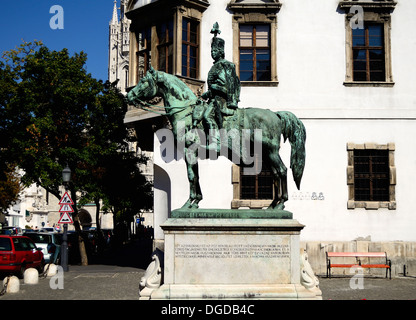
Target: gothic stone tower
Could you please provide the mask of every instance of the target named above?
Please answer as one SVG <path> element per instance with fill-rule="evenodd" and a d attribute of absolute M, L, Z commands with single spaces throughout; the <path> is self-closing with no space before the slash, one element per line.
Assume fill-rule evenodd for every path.
<path fill-rule="evenodd" d="M 124 93 L 129 85 L 128 83 L 129 73 L 129 34 L 130 20 L 126 18 L 125 11 L 128 0 L 121 0 L 120 8 L 117 8 L 117 0 L 114 0 L 113 14 L 109 26 L 109 53 L 108 76 L 108 80 L 111 82 L 118 80 L 117 87 Z M 119 20 L 118 10 L 120 10 L 120 18 Z"/>

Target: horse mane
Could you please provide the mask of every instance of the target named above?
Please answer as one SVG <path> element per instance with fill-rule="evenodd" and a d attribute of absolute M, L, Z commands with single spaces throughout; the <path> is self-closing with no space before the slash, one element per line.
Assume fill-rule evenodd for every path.
<path fill-rule="evenodd" d="M 181 100 L 196 100 L 197 98 L 190 88 L 180 79 L 174 75 L 170 74 L 160 71 L 155 70 L 154 73 L 155 74 L 154 78 L 157 83 L 163 85 L 164 89 L 168 89 L 170 94 Z M 170 83 L 169 88 L 164 84 Z"/>

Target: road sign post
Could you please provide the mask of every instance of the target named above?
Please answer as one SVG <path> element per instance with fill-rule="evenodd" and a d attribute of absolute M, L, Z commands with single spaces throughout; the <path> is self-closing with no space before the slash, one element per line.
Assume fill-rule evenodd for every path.
<path fill-rule="evenodd" d="M 69 271 L 68 264 L 68 251 L 67 236 L 68 224 L 73 222 L 72 218 L 70 215 L 70 213 L 74 212 L 72 206 L 74 203 L 68 193 L 69 192 L 65 192 L 64 196 L 60 200 L 59 204 L 61 207 L 59 211 L 62 214 L 58 222 L 59 223 L 63 224 L 63 228 L 64 228 L 62 245 L 61 260 L 61 265 L 64 272 Z"/>
<path fill-rule="evenodd" d="M 69 270 L 68 263 L 68 251 L 67 236 L 68 224 L 64 224 L 63 227 L 63 239 L 62 244 L 61 261 L 61 265 L 63 269 L 64 272 L 66 272 Z"/>

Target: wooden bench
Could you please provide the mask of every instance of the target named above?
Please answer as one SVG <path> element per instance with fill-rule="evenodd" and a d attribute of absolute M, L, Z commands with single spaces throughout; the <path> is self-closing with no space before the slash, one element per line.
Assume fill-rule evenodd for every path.
<path fill-rule="evenodd" d="M 391 279 L 391 260 L 387 259 L 387 254 L 384 252 L 326 252 L 327 268 L 327 277 L 331 278 L 331 268 L 349 268 L 353 267 L 358 266 L 362 268 L 386 268 L 386 279 L 388 271 Z M 384 258 L 386 263 L 376 264 L 362 264 L 360 258 Z M 342 264 L 338 263 L 331 263 L 331 258 L 355 258 L 357 262 L 353 263 L 346 263 Z"/>

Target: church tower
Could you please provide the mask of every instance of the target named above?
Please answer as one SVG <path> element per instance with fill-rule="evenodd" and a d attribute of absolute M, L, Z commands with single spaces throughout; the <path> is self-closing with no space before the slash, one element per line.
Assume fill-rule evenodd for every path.
<path fill-rule="evenodd" d="M 113 13 L 109 25 L 109 53 L 108 76 L 108 80 L 111 82 L 118 80 L 117 86 L 124 94 L 129 85 L 128 81 L 129 75 L 129 34 L 130 20 L 125 15 L 127 0 L 120 0 L 120 8 L 117 7 L 117 0 L 114 0 Z M 120 12 L 120 20 L 119 17 L 119 10 Z"/>

